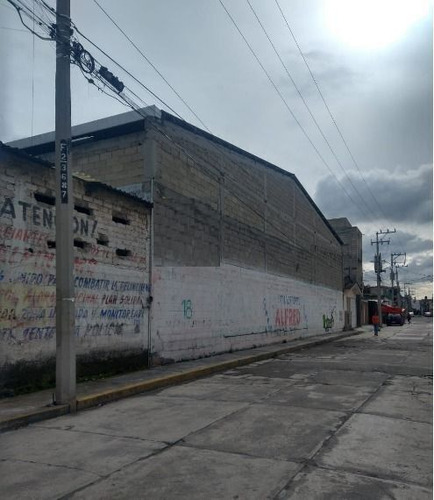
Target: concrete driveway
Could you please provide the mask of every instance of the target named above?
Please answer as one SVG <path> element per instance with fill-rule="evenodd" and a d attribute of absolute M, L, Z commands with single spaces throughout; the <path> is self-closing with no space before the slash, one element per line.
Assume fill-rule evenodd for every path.
<path fill-rule="evenodd" d="M 82 498 L 87 499 L 283 499 L 432 499 L 432 319 L 415 318 L 411 325 L 383 328 L 377 338 L 371 332 L 253 364 L 189 383 L 115 402 L 105 406 L 39 423 L 0 435 L 0 490 L 6 499 Z"/>

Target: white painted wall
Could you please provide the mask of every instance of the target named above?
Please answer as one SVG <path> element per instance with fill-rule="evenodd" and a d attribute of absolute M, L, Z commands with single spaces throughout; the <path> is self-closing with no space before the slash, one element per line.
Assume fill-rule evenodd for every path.
<path fill-rule="evenodd" d="M 161 267 L 154 269 L 153 277 L 152 334 L 151 352 L 167 359 L 178 360 L 195 358 L 231 350 L 236 350 L 320 334 L 341 331 L 344 325 L 343 300 L 342 292 L 297 281 L 292 279 L 223 264 L 221 267 Z"/>

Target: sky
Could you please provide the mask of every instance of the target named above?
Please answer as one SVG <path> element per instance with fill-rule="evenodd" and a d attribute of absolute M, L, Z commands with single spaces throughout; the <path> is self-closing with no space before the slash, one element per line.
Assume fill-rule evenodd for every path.
<path fill-rule="evenodd" d="M 84 48 L 137 94 L 139 106 L 152 105 L 173 113 L 166 105 L 187 121 L 296 175 L 326 218 L 345 217 L 363 233 L 364 284 L 376 283 L 373 266 L 376 232 L 397 229 L 380 248 L 385 262 L 384 284 L 389 284 L 391 254 L 397 254 L 400 284 L 418 298 L 432 297 L 433 173 L 433 25 L 432 0 L 165 0 L 72 0 L 71 17 L 78 30 L 162 100 L 164 105 L 75 31 Z M 54 130 L 55 47 L 52 42 L 38 39 L 22 25 L 15 9 L 7 0 L 0 0 L 0 140 L 6 142 Z M 125 112 L 129 109 L 88 83 L 76 66 L 71 67 L 72 125 Z M 31 0 L 12 0 L 29 6 L 39 15 L 40 7 Z M 107 16 L 106 12 L 143 53 L 139 53 Z M 42 35 L 37 25 L 28 25 Z M 47 0 L 48 5 L 55 7 L 54 0 Z"/>

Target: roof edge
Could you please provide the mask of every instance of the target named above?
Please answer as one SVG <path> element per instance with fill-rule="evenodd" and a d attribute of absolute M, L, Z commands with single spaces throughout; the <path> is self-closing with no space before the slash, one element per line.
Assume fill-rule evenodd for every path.
<path fill-rule="evenodd" d="M 323 221 L 331 232 L 339 244 L 343 245 L 343 242 L 331 225 L 325 216 L 316 204 L 296 176 L 296 175 L 277 166 L 224 140 L 168 113 L 164 111 L 161 111 L 161 121 L 164 122 L 164 120 L 174 123 L 191 132 L 202 136 L 218 144 L 261 164 L 268 168 L 280 173 L 293 179 Z"/>

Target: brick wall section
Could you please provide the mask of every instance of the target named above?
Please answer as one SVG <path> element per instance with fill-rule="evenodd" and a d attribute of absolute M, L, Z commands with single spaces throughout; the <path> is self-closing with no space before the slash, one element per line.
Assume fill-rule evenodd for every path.
<path fill-rule="evenodd" d="M 76 314 L 75 333 L 77 341 L 78 374 L 99 372 L 112 368 L 119 360 L 146 365 L 148 316 L 147 299 L 150 292 L 149 269 L 150 207 L 144 202 L 99 184 L 74 179 L 74 240 L 76 245 L 74 250 L 75 310 Z M 20 386 L 18 374 L 29 380 L 55 376 L 46 372 L 54 369 L 55 344 L 55 205 L 55 181 L 53 168 L 26 158 L 3 146 L 0 149 L 0 388 Z"/>

